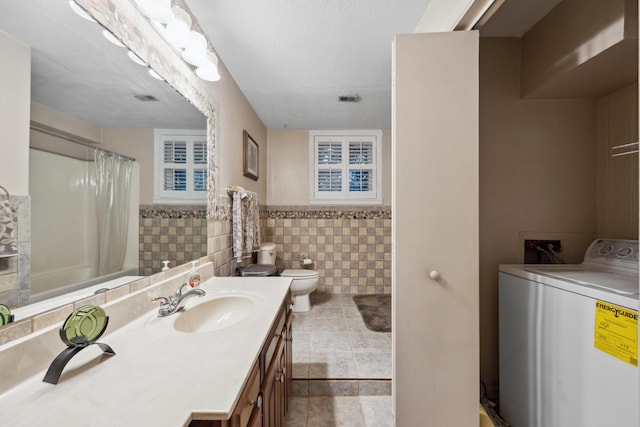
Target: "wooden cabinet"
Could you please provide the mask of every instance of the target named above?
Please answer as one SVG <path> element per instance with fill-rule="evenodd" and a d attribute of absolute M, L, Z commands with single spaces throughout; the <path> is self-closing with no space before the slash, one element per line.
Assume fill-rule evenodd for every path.
<path fill-rule="evenodd" d="M 284 427 L 291 387 L 292 355 L 292 302 L 289 293 L 280 309 L 265 341 L 259 356 L 252 368 L 246 384 L 230 419 L 226 420 L 207 421 L 195 420 L 190 423 L 190 427 Z"/>
<path fill-rule="evenodd" d="M 272 353 L 272 345 L 268 345 L 265 354 L 271 356 L 266 359 L 266 373 L 263 388 L 264 403 L 263 414 L 264 427 L 284 427 L 288 408 L 288 401 L 291 387 L 292 353 L 292 315 L 290 299 L 286 299 L 283 305 L 279 318 L 273 330 L 273 338 L 276 343 Z"/>

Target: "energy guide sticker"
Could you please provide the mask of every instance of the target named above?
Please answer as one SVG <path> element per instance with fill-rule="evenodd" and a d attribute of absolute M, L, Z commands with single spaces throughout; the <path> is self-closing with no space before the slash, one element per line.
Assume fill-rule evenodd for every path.
<path fill-rule="evenodd" d="M 595 307 L 595 323 L 594 344 L 595 348 L 634 366 L 638 366 L 638 314 L 636 311 L 598 300 Z"/>

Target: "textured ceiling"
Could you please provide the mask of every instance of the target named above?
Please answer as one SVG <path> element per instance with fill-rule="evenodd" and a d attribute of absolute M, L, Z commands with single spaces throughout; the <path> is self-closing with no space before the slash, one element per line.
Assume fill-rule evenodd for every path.
<path fill-rule="evenodd" d="M 179 94 L 164 82 L 152 78 L 145 67 L 135 64 L 126 56 L 126 49 L 111 44 L 101 34 L 101 27 L 78 16 L 68 7 L 68 0 L 1 0 L 0 5 L 0 29 L 31 47 L 32 61 L 32 100 L 98 126 L 106 128 L 174 128 L 201 129 L 206 127 L 206 121 L 203 115 Z M 152 95 L 157 98 L 158 102 L 140 102 L 133 95 Z"/>
<path fill-rule="evenodd" d="M 186 0 L 189 6 L 237 83 L 268 129 L 328 129 L 391 128 L 391 72 L 392 42 L 395 34 L 413 33 L 430 0 L 313 0 L 309 1 L 257 0 L 228 1 L 216 0 Z M 355 104 L 338 103 L 337 96 L 359 94 L 361 101 Z"/>
<path fill-rule="evenodd" d="M 267 127 L 274 129 L 326 129 L 391 128 L 391 45 L 395 33 L 412 33 L 430 0 L 320 0 L 298 1 L 272 0 L 186 0 L 241 89 Z M 163 82 L 150 78 L 145 68 L 132 63 L 125 55 L 125 50 L 109 43 L 103 38 L 97 25 L 80 18 L 71 11 L 66 0 L 0 0 L 0 29 L 32 46 L 32 100 L 102 127 L 139 128 L 204 128 L 205 118 L 180 95 Z M 560 0 L 507 0 L 480 33 L 484 36 L 520 36 L 557 4 Z M 338 95 L 356 95 L 363 99 L 357 104 L 337 103 Z M 143 103 L 132 97 L 139 94 L 156 96 L 160 102 Z"/>

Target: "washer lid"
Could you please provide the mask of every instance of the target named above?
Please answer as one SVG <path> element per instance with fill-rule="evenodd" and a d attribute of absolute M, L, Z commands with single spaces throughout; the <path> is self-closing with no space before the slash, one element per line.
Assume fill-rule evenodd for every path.
<path fill-rule="evenodd" d="M 276 266 L 268 264 L 251 264 L 241 269 L 241 276 L 269 276 L 275 274 L 276 270 Z"/>
<path fill-rule="evenodd" d="M 313 270 L 301 269 L 286 269 L 279 275 L 286 277 L 298 277 L 309 278 L 318 277 L 319 275 L 318 271 Z"/>

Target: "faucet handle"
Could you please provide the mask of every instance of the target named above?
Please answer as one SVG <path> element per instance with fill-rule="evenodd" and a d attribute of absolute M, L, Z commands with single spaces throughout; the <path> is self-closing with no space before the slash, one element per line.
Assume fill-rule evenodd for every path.
<path fill-rule="evenodd" d="M 161 301 L 161 305 L 164 305 L 169 303 L 169 299 L 161 296 L 162 297 L 155 297 L 151 299 L 152 302 L 159 301 Z"/>

